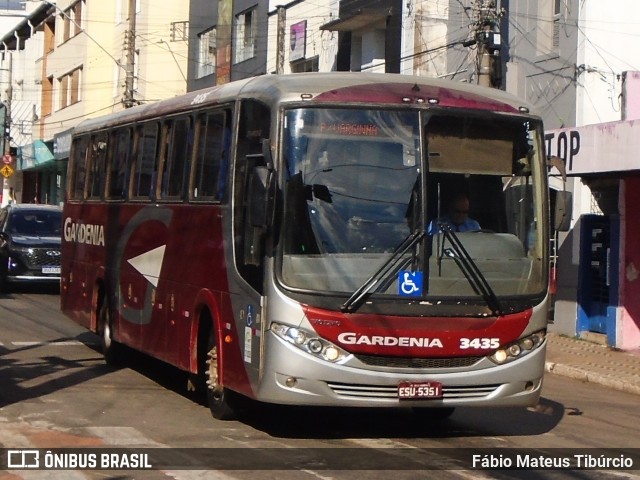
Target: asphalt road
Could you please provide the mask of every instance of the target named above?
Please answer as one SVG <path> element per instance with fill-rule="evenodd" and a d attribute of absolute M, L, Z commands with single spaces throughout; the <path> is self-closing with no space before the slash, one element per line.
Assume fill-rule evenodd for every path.
<path fill-rule="evenodd" d="M 527 468 L 520 470 L 469 469 L 472 454 L 489 452 L 487 459 L 498 461 L 520 451 L 535 455 L 620 455 L 620 450 L 638 458 L 640 414 L 637 396 L 549 374 L 545 379 L 542 402 L 534 409 L 510 408 L 458 409 L 449 420 L 434 423 L 418 420 L 407 410 L 300 408 L 254 404 L 238 421 L 225 422 L 214 420 L 200 398 L 186 391 L 186 374 L 143 355 L 133 353 L 125 368 L 115 369 L 106 366 L 97 348 L 97 338 L 63 316 L 58 310 L 59 298 L 55 291 L 46 293 L 24 290 L 0 297 L 0 447 L 15 449 L 69 448 L 87 452 L 108 447 L 130 448 L 135 452 L 147 452 L 165 467 L 152 471 L 106 470 L 38 471 L 15 470 L 0 473 L 0 480 L 23 478 L 167 478 L 184 479 L 199 478 L 250 479 L 273 478 L 276 468 L 278 478 L 381 478 L 381 470 L 391 471 L 394 478 L 575 478 L 640 478 L 640 471 L 600 468 L 578 472 L 545 468 Z"/>

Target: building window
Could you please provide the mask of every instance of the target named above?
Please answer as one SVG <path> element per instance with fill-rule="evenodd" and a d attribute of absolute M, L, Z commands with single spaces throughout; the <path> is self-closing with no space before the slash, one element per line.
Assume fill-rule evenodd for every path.
<path fill-rule="evenodd" d="M 188 41 L 188 29 L 189 21 L 177 21 L 175 22 L 171 22 L 171 31 L 170 40 L 171 42 L 182 41 Z"/>
<path fill-rule="evenodd" d="M 319 59 L 318 55 L 308 59 L 305 59 L 290 63 L 291 71 L 292 73 L 315 72 L 319 72 Z"/>
<path fill-rule="evenodd" d="M 559 47 L 560 19 L 561 21 L 561 0 L 554 0 L 553 22 L 552 41 L 552 49 L 558 49 Z"/>
<path fill-rule="evenodd" d="M 214 27 L 203 32 L 198 35 L 199 55 L 198 54 L 199 60 L 197 78 L 199 78 L 216 73 L 215 72 L 216 58 L 216 28 Z"/>
<path fill-rule="evenodd" d="M 54 76 L 50 76 L 44 79 L 42 87 L 42 116 L 45 117 L 49 115 L 53 112 L 53 103 L 54 81 Z"/>
<path fill-rule="evenodd" d="M 83 0 L 80 0 L 65 10 L 63 12 L 60 17 L 63 25 L 62 42 L 65 42 L 82 31 L 82 24 Z"/>
<path fill-rule="evenodd" d="M 563 0 L 542 0 L 537 3 L 538 14 L 535 21 L 537 26 L 536 31 L 537 38 L 536 45 L 536 54 L 539 56 L 552 55 L 557 54 L 559 48 L 561 23 L 563 15 Z"/>
<path fill-rule="evenodd" d="M 78 68 L 58 79 L 59 92 L 59 110 L 74 104 L 80 101 L 80 85 L 82 68 Z"/>
<path fill-rule="evenodd" d="M 239 63 L 255 56 L 256 26 L 256 19 L 257 15 L 255 9 L 252 9 L 240 14 L 236 16 L 235 23 L 235 63 Z"/>

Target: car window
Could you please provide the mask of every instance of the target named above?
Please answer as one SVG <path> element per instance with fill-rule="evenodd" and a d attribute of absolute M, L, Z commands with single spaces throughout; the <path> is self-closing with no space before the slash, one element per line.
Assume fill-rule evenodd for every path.
<path fill-rule="evenodd" d="M 61 233 L 61 213 L 55 212 L 26 211 L 24 212 L 15 212 L 10 219 L 10 232 L 14 234 L 46 236 L 59 236 Z"/>

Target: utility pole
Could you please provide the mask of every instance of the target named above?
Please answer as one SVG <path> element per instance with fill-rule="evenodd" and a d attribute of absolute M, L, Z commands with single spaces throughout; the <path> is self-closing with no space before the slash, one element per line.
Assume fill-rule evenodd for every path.
<path fill-rule="evenodd" d="M 126 108 L 130 108 L 136 104 L 134 97 L 135 50 L 136 20 L 136 0 L 128 0 L 128 28 L 125 34 L 125 40 L 126 62 L 125 70 L 126 74 L 125 81 L 125 89 L 123 97 L 123 104 Z"/>
<path fill-rule="evenodd" d="M 0 171 L 3 177 L 2 184 L 2 195 L 0 198 L 8 197 L 8 201 L 13 201 L 12 190 L 9 184 L 8 177 L 12 175 L 14 171 L 15 165 L 11 165 L 13 162 L 11 155 L 11 149 L 10 145 L 11 137 L 10 133 L 11 123 L 11 111 L 13 91 L 12 84 L 12 68 L 12 52 L 5 52 L 5 59 L 7 74 L 7 87 L 5 92 L 4 111 L 3 131 L 2 133 L 4 142 L 2 156 L 2 163 Z M 5 200 L 3 204 L 7 203 Z"/>
<path fill-rule="evenodd" d="M 496 88 L 500 88 L 501 78 L 496 74 L 501 66 L 500 61 L 500 57 L 501 37 L 498 24 L 500 18 L 503 14 L 502 10 L 497 8 L 495 0 L 477 0 L 474 10 L 476 11 L 476 20 L 473 25 L 473 37 L 462 45 L 468 46 L 477 45 L 477 56 L 476 60 L 478 75 L 478 84 L 484 86 Z"/>
<path fill-rule="evenodd" d="M 3 128 L 4 128 L 3 134 L 4 138 L 4 150 L 2 153 L 5 155 L 10 155 L 10 143 L 11 113 L 12 97 L 13 93 L 12 84 L 12 52 L 5 52 L 5 58 L 7 69 L 7 87 L 5 91 L 6 95 L 4 103 L 5 109 L 5 115 Z"/>
<path fill-rule="evenodd" d="M 280 74 L 284 73 L 284 39 L 285 35 L 286 15 L 286 8 L 283 6 L 277 6 L 277 40 L 276 63 L 276 73 Z"/>

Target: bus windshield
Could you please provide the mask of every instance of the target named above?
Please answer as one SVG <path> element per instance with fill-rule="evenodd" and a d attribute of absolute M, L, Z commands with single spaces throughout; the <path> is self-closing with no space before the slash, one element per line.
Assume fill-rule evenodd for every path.
<path fill-rule="evenodd" d="M 288 109 L 284 121 L 285 207 L 280 278 L 288 288 L 350 296 L 374 276 L 370 295 L 418 297 L 429 300 L 466 298 L 481 303 L 489 291 L 491 295 L 520 297 L 538 294 L 544 290 L 547 268 L 543 261 L 546 246 L 542 243 L 545 214 L 543 207 L 546 169 L 541 159 L 541 126 L 524 117 L 491 114 L 455 114 L 441 111 L 323 108 Z M 398 247 L 415 232 L 427 233 L 398 258 Z M 383 274 L 378 273 L 387 263 L 392 266 Z"/>

